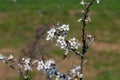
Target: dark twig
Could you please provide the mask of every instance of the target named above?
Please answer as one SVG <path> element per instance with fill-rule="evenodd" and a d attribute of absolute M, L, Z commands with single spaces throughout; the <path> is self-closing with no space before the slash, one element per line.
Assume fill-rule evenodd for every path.
<path fill-rule="evenodd" d="M 8 66 L 9 67 L 13 70 L 19 74 L 20 74 L 21 77 L 24 77 L 24 75 L 21 70 L 18 70 L 6 60 L 4 60 L 5 62 Z"/>
<path fill-rule="evenodd" d="M 86 21 L 88 16 L 89 10 L 94 1 L 95 0 L 90 0 L 89 4 L 86 5 L 85 12 L 83 16 L 82 25 L 82 46 L 83 44 L 82 50 L 82 54 L 83 56 L 81 56 L 81 60 L 80 67 L 81 65 L 80 74 L 83 74 L 83 66 L 84 60 L 84 55 L 87 51 L 87 50 L 86 46 L 87 48 L 86 43 L 86 31 L 85 33 L 86 29 Z M 82 78 L 84 77 L 80 77 L 80 80 L 84 79 Z"/>
<path fill-rule="evenodd" d="M 43 49 L 43 45 L 40 44 L 42 44 L 41 41 L 43 37 L 48 29 L 49 28 L 44 25 L 41 25 L 40 27 L 36 29 L 35 35 L 33 39 L 34 41 L 29 43 L 26 47 L 27 48 L 22 49 L 22 52 L 26 55 L 33 59 L 38 57 L 37 56 L 35 53 L 37 47 L 40 51 L 41 50 Z"/>

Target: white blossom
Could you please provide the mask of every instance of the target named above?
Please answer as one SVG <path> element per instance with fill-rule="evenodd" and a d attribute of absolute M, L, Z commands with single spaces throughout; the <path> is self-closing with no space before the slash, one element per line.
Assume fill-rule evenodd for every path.
<path fill-rule="evenodd" d="M 55 64 L 55 61 L 52 59 L 45 62 L 45 69 L 50 69 L 51 65 L 51 64 Z"/>
<path fill-rule="evenodd" d="M 24 64 L 24 68 L 25 72 L 26 70 L 31 71 L 32 69 L 30 65 L 29 66 L 30 62 L 30 58 L 26 58 L 28 59 L 25 59 Z"/>
<path fill-rule="evenodd" d="M 66 45 L 65 38 L 63 36 L 59 36 L 57 40 L 57 41 L 56 45 L 60 47 L 62 49 L 66 48 L 67 44 Z"/>
<path fill-rule="evenodd" d="M 72 68 L 70 72 L 70 73 L 73 77 L 77 77 L 76 76 L 81 78 L 83 76 L 80 72 L 81 67 L 79 66 L 75 66 L 77 67 Z"/>
<path fill-rule="evenodd" d="M 58 75 L 57 75 L 55 80 L 71 80 L 71 77 L 70 76 L 63 73 L 60 73 L 59 71 Z"/>
<path fill-rule="evenodd" d="M 11 55 L 6 59 L 10 60 L 15 58 L 13 57 L 15 56 Z"/>
<path fill-rule="evenodd" d="M 83 74 L 78 74 L 78 77 L 81 78 L 83 77 Z"/>
<path fill-rule="evenodd" d="M 26 58 L 28 59 L 25 59 L 25 64 L 29 64 L 30 62 L 30 58 Z"/>
<path fill-rule="evenodd" d="M 24 66 L 24 70 L 27 71 L 31 71 L 32 69 L 30 65 L 29 64 L 25 64 Z"/>
<path fill-rule="evenodd" d="M 99 4 L 101 2 L 98 0 L 95 1 Z"/>
<path fill-rule="evenodd" d="M 84 0 L 83 0 L 79 3 L 82 5 L 85 5 L 86 3 L 85 4 Z"/>
<path fill-rule="evenodd" d="M 45 68 L 44 72 L 48 74 L 49 76 L 50 77 L 55 76 L 58 71 L 57 72 L 57 67 L 54 60 L 52 59 L 45 62 L 44 70 Z"/>
<path fill-rule="evenodd" d="M 18 67 L 20 68 L 24 67 L 20 64 L 18 64 Z"/>
<path fill-rule="evenodd" d="M 65 49 L 65 53 L 63 54 L 67 55 L 69 50 L 67 49 Z"/>
<path fill-rule="evenodd" d="M 25 75 L 24 78 L 26 79 L 30 76 L 27 75 Z"/>
<path fill-rule="evenodd" d="M 71 73 L 76 74 L 77 71 L 81 69 L 81 68 L 82 67 L 78 66 L 76 67 L 72 69 L 71 68 Z"/>
<path fill-rule="evenodd" d="M 82 9 L 81 13 L 85 13 L 84 9 L 83 11 Z"/>
<path fill-rule="evenodd" d="M 72 49 L 78 49 L 81 44 L 77 42 L 79 41 L 75 39 L 77 38 L 73 38 L 69 40 L 69 42 L 71 46 Z"/>
<path fill-rule="evenodd" d="M 0 60 L 3 60 L 5 58 L 1 53 L 0 56 Z"/>
<path fill-rule="evenodd" d="M 64 24 L 58 28 L 60 31 L 69 31 L 69 25 Z"/>
<path fill-rule="evenodd" d="M 77 20 L 79 21 L 77 22 L 80 22 L 84 19 L 81 18 Z"/>
<path fill-rule="evenodd" d="M 54 76 L 57 72 L 57 65 L 56 67 L 55 62 L 52 58 L 51 60 L 45 61 L 45 64 L 43 61 L 39 61 L 38 63 L 37 70 L 42 71 L 47 74 L 50 76 L 48 77 L 50 77 Z"/>
<path fill-rule="evenodd" d="M 88 22 L 91 22 L 91 19 L 89 15 L 87 18 Z"/>
<path fill-rule="evenodd" d="M 34 64 L 36 63 L 39 62 L 39 60 L 35 60 L 31 63 Z"/>
<path fill-rule="evenodd" d="M 22 58 L 23 62 L 25 59 L 26 58 Z"/>
<path fill-rule="evenodd" d="M 87 34 L 87 38 L 90 39 L 92 38 L 92 35 L 91 34 Z"/>
<path fill-rule="evenodd" d="M 52 58 L 51 60 L 45 61 L 45 63 L 42 61 L 38 61 L 37 71 L 38 69 L 39 71 L 42 70 L 46 72 L 45 70 L 47 70 L 51 69 L 51 65 L 56 63 L 55 62 Z"/>
<path fill-rule="evenodd" d="M 37 71 L 38 69 L 39 71 L 43 69 L 44 67 L 45 66 L 43 61 L 38 61 Z"/>
<path fill-rule="evenodd" d="M 53 28 L 47 32 L 47 35 L 46 40 L 52 40 L 52 39 L 55 35 L 56 30 L 57 29 Z"/>

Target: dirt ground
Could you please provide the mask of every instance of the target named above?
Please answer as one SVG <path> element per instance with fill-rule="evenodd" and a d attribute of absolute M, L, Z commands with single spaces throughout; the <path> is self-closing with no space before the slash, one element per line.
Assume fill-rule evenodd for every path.
<path fill-rule="evenodd" d="M 74 66 L 79 64 L 80 58 L 75 55 L 73 55 L 67 56 L 69 57 L 65 59 L 67 60 L 62 60 L 62 57 L 61 57 L 57 55 L 53 55 L 55 56 L 51 56 L 56 60 L 56 62 L 58 65 L 60 71 L 62 72 L 66 71 L 64 72 L 67 72 Z M 119 54 L 120 52 L 120 48 L 119 44 L 110 44 L 99 42 L 95 42 L 91 47 L 91 49 L 95 52 L 99 52 L 104 51 L 112 52 L 117 51 Z M 4 63 L 0 63 L 0 80 L 14 80 L 16 78 L 17 80 L 18 75 L 11 69 L 5 64 Z M 84 67 L 84 72 L 85 76 L 88 76 L 84 78 L 87 78 L 85 79 L 89 78 L 91 78 L 87 80 L 96 80 L 94 79 L 95 77 L 99 72 L 99 69 L 98 71 L 90 66 L 95 62 L 92 59 L 90 62 L 90 59 L 87 63 L 88 66 L 89 64 L 89 68 L 84 65 L 85 69 Z M 12 53 L 16 55 L 18 54 L 16 54 L 19 50 L 20 49 L 10 48 L 1 48 L 0 51 L 0 53 L 5 53 L 5 55 L 8 55 Z M 41 79 L 43 80 L 45 77 L 44 75 L 43 78 L 42 78 L 38 75 L 37 74 L 35 80 Z M 91 50 L 90 52 L 88 55 L 88 59 L 90 55 L 89 54 L 92 54 L 94 58 L 95 57 L 99 57 L 97 55 L 97 53 L 95 55 L 91 53 Z M 42 75 L 44 74 L 39 74 Z M 98 59 L 99 61 L 99 58 Z"/>

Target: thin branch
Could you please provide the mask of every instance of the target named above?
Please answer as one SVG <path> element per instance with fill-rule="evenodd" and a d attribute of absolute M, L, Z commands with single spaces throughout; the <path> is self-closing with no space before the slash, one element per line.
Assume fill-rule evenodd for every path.
<path fill-rule="evenodd" d="M 8 66 L 9 67 L 13 70 L 19 74 L 23 77 L 25 76 L 23 74 L 22 71 L 16 69 L 13 65 L 9 64 L 10 63 L 6 60 L 4 60 L 5 62 Z"/>
<path fill-rule="evenodd" d="M 83 56 L 81 56 L 81 60 L 80 67 L 81 65 L 80 74 L 83 74 L 83 66 L 84 60 L 84 55 L 87 51 L 86 44 L 86 20 L 88 16 L 89 10 L 94 1 L 95 0 L 90 0 L 89 4 L 86 5 L 85 11 L 82 22 L 82 43 L 83 45 L 82 50 L 82 54 Z M 84 78 L 82 77 L 79 79 L 82 80 Z"/>

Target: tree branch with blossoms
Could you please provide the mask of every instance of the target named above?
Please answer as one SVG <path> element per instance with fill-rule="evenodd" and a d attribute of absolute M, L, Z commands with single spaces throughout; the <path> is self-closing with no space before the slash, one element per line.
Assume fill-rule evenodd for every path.
<path fill-rule="evenodd" d="M 82 34 L 82 43 L 81 45 L 75 37 L 69 40 L 64 39 L 67 37 L 67 33 L 69 30 L 69 25 L 66 25 L 64 24 L 60 26 L 59 25 L 55 26 L 55 24 L 52 29 L 46 33 L 48 34 L 46 40 L 52 40 L 54 38 L 58 39 L 56 41 L 56 45 L 62 49 L 66 50 L 65 51 L 63 59 L 65 59 L 67 56 L 69 51 L 73 51 L 75 54 L 80 56 L 81 57 L 79 76 L 76 76 L 80 79 L 78 80 L 82 80 L 83 78 L 83 65 L 85 60 L 84 59 L 85 54 L 87 51 L 89 47 L 94 41 L 96 38 L 89 34 L 86 34 L 86 27 L 88 22 L 89 24 L 90 20 L 91 22 L 90 15 L 88 14 L 90 10 L 90 8 L 92 5 L 94 1 L 95 0 L 89 0 L 89 2 L 86 2 L 83 0 L 79 3 L 85 7 L 85 9 L 81 11 L 83 13 L 83 17 L 78 20 L 78 22 L 82 22 L 82 32 L 81 30 Z M 77 50 L 79 49 L 77 48 L 81 48 L 82 49 L 81 52 Z M 99 0 L 97 0 L 96 1 L 99 5 Z M 88 40 L 88 44 L 86 43 Z"/>
<path fill-rule="evenodd" d="M 83 44 L 82 49 L 82 53 L 80 67 L 81 65 L 80 73 L 83 74 L 83 69 L 84 57 L 85 53 L 86 53 L 89 46 L 89 45 L 86 45 L 86 37 L 90 38 L 93 38 L 91 37 L 93 36 L 89 35 L 86 36 L 86 27 L 87 23 L 91 21 L 89 14 L 88 14 L 90 10 L 91 5 L 93 4 L 94 0 L 89 0 L 91 1 L 87 3 L 85 2 L 83 1 L 85 0 L 82 0 L 81 3 L 84 7 L 85 5 L 85 10 L 83 10 L 83 18 L 80 19 L 82 23 L 82 46 Z M 82 78 L 84 77 L 80 77 L 80 80 L 84 79 Z M 88 43 L 90 44 L 92 42 Z M 95 40 L 94 37 L 93 39 Z M 99 0 L 97 0 L 97 1 L 98 1 Z M 79 20 L 79 22 L 80 22 L 80 21 Z"/>
<path fill-rule="evenodd" d="M 79 42 L 75 37 L 68 39 L 66 39 L 68 34 L 68 32 L 70 29 L 70 28 L 69 24 L 61 24 L 63 25 L 58 24 L 54 24 L 51 29 L 47 31 L 46 40 L 48 41 L 55 40 L 56 42 L 56 46 L 64 50 L 64 54 L 63 59 L 64 61 L 69 53 L 69 52 L 73 52 L 73 53 L 81 58 L 79 66 L 76 66 L 72 68 L 71 69 L 68 73 L 63 73 L 59 71 L 57 65 L 54 60 L 55 59 L 45 60 L 45 59 L 44 55 L 42 51 L 42 50 L 37 47 L 37 44 L 39 44 L 39 40 L 43 37 L 44 31 L 42 32 L 41 30 L 43 29 L 40 29 L 36 31 L 35 40 L 32 47 L 33 47 L 33 49 L 29 51 L 31 55 L 30 58 L 28 58 L 22 57 L 20 60 L 16 58 L 12 55 L 8 56 L 10 57 L 3 56 L 5 55 L 0 54 L 0 61 L 8 65 L 9 67 L 22 76 L 23 80 L 32 80 L 32 78 L 30 78 L 29 73 L 33 71 L 33 70 L 37 70 L 42 72 L 47 76 L 47 80 L 51 80 L 51 79 L 53 76 L 55 80 L 83 80 L 83 66 L 85 62 L 85 54 L 90 46 L 95 41 L 96 37 L 91 35 L 92 34 L 86 34 L 86 29 L 87 23 L 89 23 L 91 21 L 89 13 L 90 9 L 90 8 L 93 4 L 94 0 L 89 0 L 89 2 L 86 2 L 83 0 L 79 3 L 84 6 L 85 9 L 81 11 L 83 15 L 84 16 L 77 21 L 82 23 L 81 36 L 82 34 L 82 43 Z M 40 52 L 38 52 L 41 56 L 42 57 L 37 57 L 34 53 L 36 49 Z M 98 4 L 99 2 L 99 0 L 96 0 L 97 2 Z M 44 29 L 47 30 L 47 29 L 48 28 Z"/>

